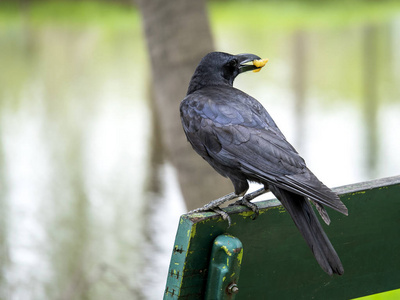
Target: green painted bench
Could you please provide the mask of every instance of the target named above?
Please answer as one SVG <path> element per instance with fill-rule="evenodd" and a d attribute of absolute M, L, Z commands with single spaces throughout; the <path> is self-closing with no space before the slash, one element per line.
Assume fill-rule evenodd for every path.
<path fill-rule="evenodd" d="M 400 289 L 400 176 L 345 186 L 334 189 L 349 209 L 349 216 L 344 216 L 332 210 L 328 211 L 332 221 L 330 226 L 323 225 L 326 232 L 342 261 L 345 271 L 343 276 L 329 276 L 321 269 L 289 216 L 276 199 L 256 202 L 260 209 L 260 215 L 256 220 L 252 220 L 252 212 L 243 207 L 228 207 L 224 209 L 231 215 L 232 227 L 218 215 L 212 212 L 200 213 L 181 216 L 171 259 L 164 299 L 346 299 L 350 299 L 397 289 Z"/>

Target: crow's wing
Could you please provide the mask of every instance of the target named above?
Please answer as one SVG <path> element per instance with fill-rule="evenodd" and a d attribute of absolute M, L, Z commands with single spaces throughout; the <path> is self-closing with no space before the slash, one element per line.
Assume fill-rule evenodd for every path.
<path fill-rule="evenodd" d="M 336 194 L 319 181 L 316 177 L 306 166 L 304 161 L 293 147 L 287 141 L 267 112 L 258 101 L 237 89 L 222 88 L 218 90 L 214 88 L 212 91 L 204 91 L 190 95 L 181 103 L 181 116 L 184 130 L 194 149 L 211 164 L 233 168 L 244 174 L 250 179 L 267 183 L 271 183 L 283 189 L 302 195 L 347 215 L 347 209 Z"/>

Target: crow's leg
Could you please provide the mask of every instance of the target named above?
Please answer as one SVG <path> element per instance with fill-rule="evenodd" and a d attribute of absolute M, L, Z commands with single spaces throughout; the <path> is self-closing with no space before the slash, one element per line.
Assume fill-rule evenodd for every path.
<path fill-rule="evenodd" d="M 239 196 L 233 192 L 231 193 L 226 195 L 222 197 L 212 201 L 209 203 L 200 208 L 195 209 L 187 213 L 192 213 L 208 211 L 212 210 L 221 215 L 224 220 L 228 220 L 229 225 L 229 227 L 231 223 L 229 215 L 226 212 L 219 208 L 220 205 L 227 201 L 233 200 Z"/>
<path fill-rule="evenodd" d="M 241 205 L 245 206 L 254 212 L 253 220 L 257 218 L 259 214 L 259 210 L 256 204 L 255 204 L 251 202 L 250 201 L 259 196 L 267 192 L 269 192 L 269 189 L 267 189 L 264 187 L 261 188 L 251 193 L 247 194 L 241 198 L 241 199 L 230 205 L 230 206 L 237 205 Z"/>
<path fill-rule="evenodd" d="M 213 208 L 219 208 L 220 205 L 227 201 L 233 200 L 239 196 L 233 192 L 217 199 L 212 201 L 200 208 L 195 209 L 187 213 L 193 213 L 206 211 L 213 210 Z"/>
<path fill-rule="evenodd" d="M 231 220 L 229 214 L 224 211 L 220 208 L 218 207 L 214 207 L 216 208 L 212 208 L 212 210 L 220 215 L 224 220 L 228 221 L 228 227 L 232 226 L 231 225 Z"/>

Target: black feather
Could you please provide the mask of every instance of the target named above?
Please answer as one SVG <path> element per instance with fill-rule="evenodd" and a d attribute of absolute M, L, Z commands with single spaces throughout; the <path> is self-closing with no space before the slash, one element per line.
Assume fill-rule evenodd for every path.
<path fill-rule="evenodd" d="M 291 216 L 295 224 L 301 233 L 306 242 L 312 251 L 317 261 L 323 270 L 330 275 L 334 273 L 341 275 L 343 274 L 344 270 L 340 260 L 336 252 L 325 233 L 314 212 L 309 202 L 303 197 L 299 195 L 279 188 L 273 185 L 269 185 L 270 189 L 282 204 Z"/>

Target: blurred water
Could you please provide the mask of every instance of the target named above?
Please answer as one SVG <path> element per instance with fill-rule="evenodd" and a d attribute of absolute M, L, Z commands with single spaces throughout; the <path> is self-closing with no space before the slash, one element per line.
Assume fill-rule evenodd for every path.
<path fill-rule="evenodd" d="M 10 72 L 3 73 L 1 84 L 1 126 L 2 220 L 4 224 L 2 236 L 0 299 L 35 299 L 130 298 L 135 288 L 135 271 L 140 268 L 143 239 L 143 192 L 146 179 L 150 128 L 150 113 L 145 98 L 146 74 L 143 62 L 145 57 L 139 29 L 134 32 L 116 33 L 111 41 L 105 34 L 95 29 L 89 29 L 77 32 L 73 29 L 46 27 L 14 36 L 6 33 L 2 35 L 1 65 Z"/>
<path fill-rule="evenodd" d="M 89 27 L 78 30 L 60 27 L 11 28 L 0 33 L 0 126 L 0 299 L 159 299 L 164 287 L 178 217 L 184 209 L 172 166 L 167 164 L 162 169 L 162 194 L 155 194 L 146 190 L 146 179 L 149 175 L 150 123 L 151 114 L 147 101 L 148 75 L 145 51 L 138 24 L 130 31 L 106 33 L 100 29 Z M 300 32 L 269 32 L 266 28 L 254 35 L 244 26 L 242 32 L 230 32 L 216 25 L 215 36 L 219 50 L 235 53 L 250 52 L 268 57 L 270 61 L 262 72 L 240 76 L 234 85 L 259 99 L 267 108 L 284 133 L 300 152 L 316 175 L 330 187 L 370 179 L 399 174 L 400 167 L 398 131 L 400 127 L 400 92 L 398 84 L 400 75 L 400 48 L 399 21 L 388 20 L 385 24 L 373 25 L 374 34 L 367 30 L 369 25 L 337 29 L 319 29 Z M 365 87 L 373 85 L 377 96 L 367 103 L 365 93 Z M 373 54 L 370 58 L 364 48 L 365 42 L 372 38 Z M 156 198 L 158 206 L 149 208 L 143 200 Z M 370 70 L 375 76 L 371 82 L 364 76 L 365 70 Z M 376 65 L 368 65 L 369 59 L 374 60 Z M 155 243 L 149 236 L 157 236 Z"/>

